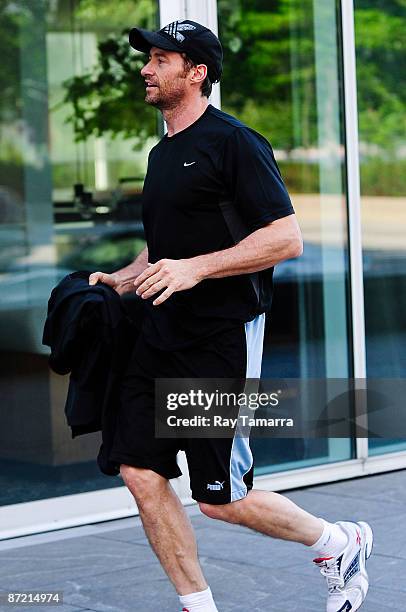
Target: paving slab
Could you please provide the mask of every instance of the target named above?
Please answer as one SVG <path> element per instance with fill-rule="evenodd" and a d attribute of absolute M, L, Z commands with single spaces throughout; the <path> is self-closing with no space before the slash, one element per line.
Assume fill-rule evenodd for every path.
<path fill-rule="evenodd" d="M 406 469 L 382 474 L 353 479 L 345 481 L 323 485 L 322 490 L 323 494 L 344 497 L 353 497 L 357 499 L 361 497 L 365 500 L 381 500 L 405 507 L 406 503 Z M 308 492 L 319 489 L 319 487 L 309 487 Z"/>
<path fill-rule="evenodd" d="M 340 520 L 359 520 L 372 521 L 384 517 L 394 520 L 396 517 L 405 507 L 385 500 L 383 495 L 372 500 L 366 499 L 361 495 L 357 497 L 346 497 L 338 495 L 325 494 L 322 489 L 317 491 L 314 489 L 311 491 L 302 490 L 288 493 L 287 496 L 293 501 L 309 512 L 317 516 L 321 516 L 327 520 L 333 522 Z"/>
<path fill-rule="evenodd" d="M 84 612 L 84 608 L 80 608 L 65 603 L 55 606 L 48 605 L 44 606 L 29 606 L 27 609 L 27 605 L 19 605 L 5 606 L 0 605 L 0 610 L 6 612 L 25 612 L 28 610 L 34 611 L 32 612 L 41 610 L 49 612 Z"/>
<path fill-rule="evenodd" d="M 382 556 L 390 558 L 394 557 L 406 559 L 406 512 L 402 512 L 395 517 L 391 517 L 389 520 L 385 517 L 375 519 L 372 523 L 374 534 L 374 555 L 378 554 Z"/>
<path fill-rule="evenodd" d="M 77 579 L 84 580 L 95 574 L 101 575 L 118 572 L 123 569 L 132 568 L 140 573 L 140 569 L 149 564 L 156 564 L 156 559 L 149 547 L 132 543 L 119 542 L 112 540 L 106 541 L 100 538 L 91 536 L 78 538 L 5 551 L 0 556 L 0 590 L 19 590 L 38 589 L 42 587 L 54 585 L 54 590 L 59 590 L 68 578 L 73 580 Z"/>
<path fill-rule="evenodd" d="M 99 539 L 107 541 L 112 540 L 118 542 L 131 543 L 145 545 L 149 546 L 149 544 L 144 531 L 141 526 L 134 525 L 133 527 L 128 527 L 124 529 L 101 533 L 94 536 Z"/>
<path fill-rule="evenodd" d="M 241 529 L 241 533 L 234 532 L 223 532 L 220 538 L 213 538 L 213 531 L 207 527 L 196 531 L 199 555 L 218 560 L 232 560 L 246 567 L 250 566 L 275 570 L 290 566 L 294 563 L 301 562 L 309 564 L 314 567 L 312 560 L 314 556 L 308 549 L 297 543 L 277 540 L 263 535 L 254 535 Z"/>
<path fill-rule="evenodd" d="M 178 599 L 176 593 L 159 564 L 155 563 L 146 565 L 142 569 L 130 568 L 117 571 L 89 576 L 85 579 L 67 580 L 64 585 L 64 600 L 72 605 L 80 606 L 101 612 L 142 612 L 164 610 L 178 609 Z"/>

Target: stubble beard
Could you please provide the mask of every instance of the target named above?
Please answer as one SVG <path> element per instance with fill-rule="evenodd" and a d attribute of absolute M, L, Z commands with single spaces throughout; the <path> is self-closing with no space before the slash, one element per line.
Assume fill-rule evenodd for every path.
<path fill-rule="evenodd" d="M 185 74 L 183 73 L 179 75 L 170 83 L 166 82 L 152 91 L 154 92 L 148 92 L 145 98 L 145 102 L 157 108 L 162 111 L 165 110 L 170 110 L 176 108 L 181 103 L 184 98 L 185 94 L 184 80 Z M 179 82 L 180 78 L 183 81 Z"/>

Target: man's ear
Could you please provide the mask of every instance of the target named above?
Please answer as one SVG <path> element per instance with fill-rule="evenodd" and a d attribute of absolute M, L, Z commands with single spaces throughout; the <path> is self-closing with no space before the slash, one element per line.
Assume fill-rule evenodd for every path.
<path fill-rule="evenodd" d="M 202 83 L 205 79 L 207 75 L 207 66 L 204 64 L 198 64 L 195 68 L 194 66 L 194 71 L 192 75 L 191 76 L 191 80 L 194 82 Z"/>

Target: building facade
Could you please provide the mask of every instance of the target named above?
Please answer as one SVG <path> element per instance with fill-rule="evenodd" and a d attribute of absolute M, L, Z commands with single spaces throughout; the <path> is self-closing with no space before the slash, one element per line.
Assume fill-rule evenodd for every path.
<path fill-rule="evenodd" d="M 134 502 L 120 478 L 101 475 L 95 460 L 101 440 L 98 433 L 71 439 L 63 409 L 69 380 L 48 369 L 48 349 L 41 342 L 49 292 L 65 274 L 77 269 L 113 271 L 129 263 L 145 246 L 140 210 L 140 198 L 149 150 L 165 131 L 157 111 L 145 105 L 143 80 L 138 73 L 146 58 L 128 47 L 128 31 L 134 24 L 154 30 L 176 19 L 194 18 L 219 33 L 225 52 L 223 81 L 215 86 L 210 101 L 265 135 L 272 144 L 305 238 L 303 256 L 276 266 L 274 307 L 268 320 L 262 375 L 267 378 L 405 378 L 406 371 L 406 194 L 405 87 L 401 86 L 405 52 L 406 9 L 402 0 L 204 0 L 17 0 L 1 3 L 0 22 L 2 52 L 0 122 L 0 539 L 135 514 Z M 406 431 L 395 438 L 253 439 L 257 486 L 278 490 L 406 467 Z M 186 476 L 173 482 L 184 503 L 191 503 Z"/>

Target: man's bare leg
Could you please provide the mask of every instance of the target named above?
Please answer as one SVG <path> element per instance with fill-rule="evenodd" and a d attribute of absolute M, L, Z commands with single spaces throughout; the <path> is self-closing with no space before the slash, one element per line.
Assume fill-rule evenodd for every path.
<path fill-rule="evenodd" d="M 191 523 L 180 501 L 167 480 L 151 470 L 121 465 L 121 473 L 125 483 L 136 500 L 147 537 L 161 564 L 180 595 L 184 595 L 206 589 L 207 585 L 198 560 L 196 541 Z M 199 504 L 202 511 L 210 517 L 240 524 L 273 537 L 311 545 L 318 540 L 323 530 L 322 521 L 299 507 L 287 498 L 276 493 L 255 490 L 249 492 L 246 498 L 224 505 Z"/>
<path fill-rule="evenodd" d="M 196 540 L 191 523 L 180 501 L 170 484 L 165 478 L 150 470 L 129 466 L 121 464 L 120 472 L 127 487 L 135 498 L 146 535 L 163 568 L 180 596 L 205 590 L 208 586 L 206 582 L 198 560 Z"/>
<path fill-rule="evenodd" d="M 150 470 L 121 465 L 121 473 L 126 484 L 137 502 L 146 534 L 165 571 L 181 597 L 182 603 L 189 598 L 188 603 L 202 596 L 204 600 L 203 607 L 184 606 L 192 609 L 217 610 L 199 564 L 195 536 L 190 522 L 179 500 L 167 480 Z M 201 511 L 209 517 L 241 525 L 275 538 L 293 541 L 306 545 L 322 553 L 317 560 L 325 564 L 347 546 L 349 532 L 312 515 L 287 498 L 277 493 L 257 490 L 251 490 L 245 498 L 223 505 L 199 504 Z M 367 586 L 361 584 L 361 578 L 348 590 L 334 591 L 334 597 L 341 597 L 339 605 L 354 601 L 356 610 L 365 598 Z M 329 590 L 329 606 L 337 604 Z M 363 549 L 366 558 L 367 531 L 364 533 L 365 545 Z M 365 524 L 370 533 L 369 552 L 372 544 L 372 533 L 369 527 Z M 357 543 L 361 547 L 360 532 L 357 531 Z M 365 531 L 359 522 L 358 527 Z"/>
<path fill-rule="evenodd" d="M 286 497 L 277 493 L 258 490 L 251 490 L 246 497 L 228 504 L 220 505 L 198 504 L 203 513 L 210 517 L 230 522 L 237 523 L 275 538 L 298 542 L 309 546 L 314 544 L 319 538 L 323 531 L 323 522 L 298 506 Z"/>
<path fill-rule="evenodd" d="M 315 562 L 326 579 L 328 588 L 327 603 L 327 611 L 334 612 L 348 610 L 358 610 L 365 599 L 369 583 L 365 565 L 367 560 L 371 554 L 373 542 L 373 533 L 370 525 L 363 521 L 340 521 L 330 523 L 321 518 L 317 518 L 297 506 L 291 500 L 277 493 L 257 490 L 251 490 L 245 497 L 234 502 L 221 505 L 199 504 L 201 511 L 212 518 L 242 525 L 275 538 L 299 542 L 309 547 L 316 555 Z"/>

